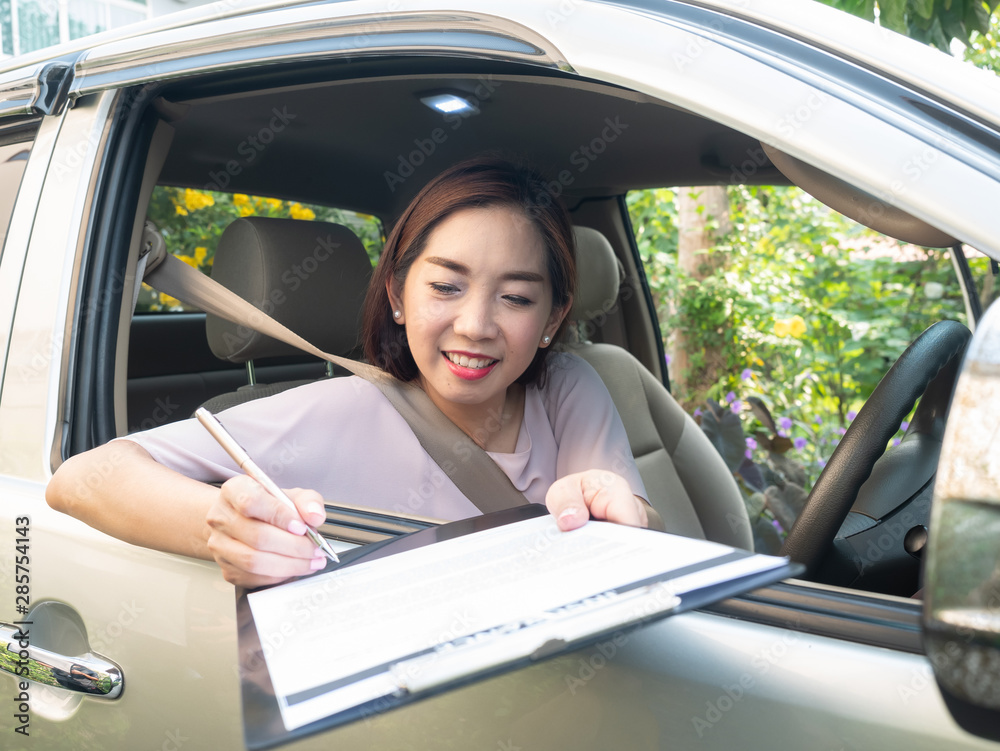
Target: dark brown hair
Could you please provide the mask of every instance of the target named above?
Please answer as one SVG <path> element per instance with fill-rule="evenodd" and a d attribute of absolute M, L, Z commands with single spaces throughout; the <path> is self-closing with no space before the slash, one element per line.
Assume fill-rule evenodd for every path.
<path fill-rule="evenodd" d="M 395 323 L 386 283 L 393 278 L 401 290 L 410 268 L 425 247 L 431 232 L 447 217 L 462 209 L 503 206 L 519 210 L 530 220 L 542 239 L 546 252 L 546 265 L 552 287 L 553 308 L 565 307 L 572 299 L 576 278 L 573 231 L 566 209 L 547 187 L 547 182 L 538 170 L 524 163 L 488 155 L 465 161 L 446 170 L 424 186 L 400 217 L 390 233 L 368 289 L 364 305 L 363 346 L 367 360 L 404 381 L 413 380 L 419 372 L 408 347 L 404 327 Z M 540 382 L 544 375 L 544 362 L 549 349 L 539 347 L 531 363 L 516 381 L 523 384 Z M 558 338 L 566 323 L 564 318 L 554 338 Z"/>

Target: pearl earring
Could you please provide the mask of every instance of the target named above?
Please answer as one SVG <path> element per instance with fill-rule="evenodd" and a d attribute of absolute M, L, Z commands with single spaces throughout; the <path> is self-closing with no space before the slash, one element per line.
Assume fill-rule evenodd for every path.
<path fill-rule="evenodd" d="M 393 314 L 394 318 L 397 319 L 397 320 L 401 318 L 402 314 L 400 310 L 395 310 Z"/>
<path fill-rule="evenodd" d="M 542 342 L 544 345 L 548 345 L 551 341 L 551 337 L 547 335 L 543 337 Z"/>

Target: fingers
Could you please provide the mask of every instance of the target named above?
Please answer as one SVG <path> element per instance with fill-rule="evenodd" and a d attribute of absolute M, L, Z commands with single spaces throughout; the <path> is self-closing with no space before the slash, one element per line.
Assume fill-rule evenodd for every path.
<path fill-rule="evenodd" d="M 631 526 L 646 527 L 648 519 L 644 502 L 637 498 L 624 478 L 610 471 L 600 470 L 589 470 L 562 477 L 553 484 L 546 495 L 546 506 L 556 519 L 560 529 L 567 531 L 581 526 L 591 517 Z"/>
<path fill-rule="evenodd" d="M 298 508 L 298 513 L 270 494 L 250 477 L 240 476 L 231 479 L 223 485 L 217 501 L 209 510 L 206 520 L 211 531 L 207 545 L 229 581 L 249 586 L 275 582 L 323 568 L 326 562 L 323 553 L 305 536 L 306 525 L 319 526 L 325 519 L 321 496 L 314 491 L 296 489 L 285 491 Z"/>

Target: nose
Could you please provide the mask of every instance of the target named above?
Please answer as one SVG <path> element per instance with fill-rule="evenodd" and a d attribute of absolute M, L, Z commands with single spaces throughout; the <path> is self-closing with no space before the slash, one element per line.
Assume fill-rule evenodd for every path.
<path fill-rule="evenodd" d="M 462 300 L 453 323 L 453 328 L 456 334 L 475 341 L 494 338 L 498 333 L 492 301 L 486 295 L 469 295 Z"/>

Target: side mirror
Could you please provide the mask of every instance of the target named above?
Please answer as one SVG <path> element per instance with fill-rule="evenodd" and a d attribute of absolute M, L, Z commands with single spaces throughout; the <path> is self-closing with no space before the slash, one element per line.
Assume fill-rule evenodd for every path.
<path fill-rule="evenodd" d="M 958 379 L 943 440 L 935 486 L 926 558 L 923 623 L 925 648 L 943 697 L 955 721 L 970 733 L 1000 741 L 1000 305 L 994 303 L 977 326 Z"/>

